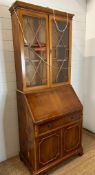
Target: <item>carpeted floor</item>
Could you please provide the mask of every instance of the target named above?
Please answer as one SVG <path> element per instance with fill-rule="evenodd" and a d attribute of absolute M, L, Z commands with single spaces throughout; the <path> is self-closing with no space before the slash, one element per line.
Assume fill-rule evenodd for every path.
<path fill-rule="evenodd" d="M 48 175 L 95 175 L 95 135 L 92 134 L 87 131 L 84 130 L 83 133 L 83 139 L 84 155 L 81 157 L 78 156 L 71 159 L 62 163 L 58 166 L 48 173 Z M 14 157 L 16 158 L 13 158 L 0 164 L 0 175 L 31 175 L 27 168 L 24 165 L 20 160 L 19 157 Z"/>

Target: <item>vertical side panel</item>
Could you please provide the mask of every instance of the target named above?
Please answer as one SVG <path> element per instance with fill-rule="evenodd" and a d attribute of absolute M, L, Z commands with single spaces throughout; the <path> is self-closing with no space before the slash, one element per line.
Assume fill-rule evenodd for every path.
<path fill-rule="evenodd" d="M 20 40 L 19 35 L 20 35 L 19 30 L 19 26 L 17 18 L 15 14 L 16 13 L 12 13 L 12 28 L 13 38 L 14 52 L 15 63 L 16 73 L 17 87 L 19 90 L 23 90 L 23 86 L 22 73 L 21 57 Z"/>
<path fill-rule="evenodd" d="M 70 22 L 69 33 L 69 61 L 68 65 L 69 69 L 68 70 L 69 79 L 70 85 L 71 83 L 71 68 L 72 54 L 72 19 L 68 22 Z"/>
<path fill-rule="evenodd" d="M 21 93 L 17 92 L 17 99 L 18 111 L 19 127 L 19 131 L 20 147 L 20 154 L 22 159 L 28 166 L 31 170 L 35 170 L 36 168 L 35 153 L 36 155 L 35 147 L 34 130 L 33 122 L 32 121 L 32 117 L 29 111 L 26 101 L 25 95 Z"/>

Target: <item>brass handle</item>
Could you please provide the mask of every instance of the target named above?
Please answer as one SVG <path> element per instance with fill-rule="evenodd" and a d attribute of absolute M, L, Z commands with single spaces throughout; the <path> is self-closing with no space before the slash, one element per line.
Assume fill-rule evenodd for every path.
<path fill-rule="evenodd" d="M 48 123 L 48 128 L 51 129 L 52 128 L 52 124 L 50 123 Z"/>
<path fill-rule="evenodd" d="M 71 116 L 72 121 L 74 118 L 74 116 Z"/>

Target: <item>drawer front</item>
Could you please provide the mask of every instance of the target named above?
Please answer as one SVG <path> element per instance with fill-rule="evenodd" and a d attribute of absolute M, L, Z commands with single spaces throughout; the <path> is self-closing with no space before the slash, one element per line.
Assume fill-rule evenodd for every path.
<path fill-rule="evenodd" d="M 65 116 L 64 115 L 62 119 L 62 117 L 59 119 L 57 119 L 53 121 L 51 121 L 45 124 L 39 125 L 38 130 L 38 132 L 39 134 L 47 132 L 50 130 L 50 131 L 59 127 L 61 127 L 66 124 L 71 124 L 69 123 L 75 122 L 80 119 L 82 118 L 82 114 L 81 113 L 78 113 L 74 114 Z"/>

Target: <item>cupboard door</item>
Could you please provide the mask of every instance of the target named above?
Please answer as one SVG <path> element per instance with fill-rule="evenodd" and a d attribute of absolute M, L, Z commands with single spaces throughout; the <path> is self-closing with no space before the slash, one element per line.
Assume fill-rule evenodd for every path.
<path fill-rule="evenodd" d="M 38 144 L 38 153 L 39 151 L 38 156 L 39 168 L 40 168 L 52 162 L 53 161 L 58 160 L 59 157 L 60 159 L 61 153 L 61 131 L 57 131 L 55 132 L 51 132 L 53 133 L 44 136 L 39 139 Z"/>
<path fill-rule="evenodd" d="M 70 54 L 69 50 L 70 46 L 70 36 L 69 38 L 70 32 L 70 24 L 69 20 L 65 19 L 61 17 L 55 16 L 56 22 L 55 21 L 53 17 L 54 16 L 50 16 L 50 46 L 51 54 L 50 52 L 51 68 L 51 81 L 52 85 L 58 85 L 64 83 L 68 83 L 70 78 L 69 76 L 70 72 Z M 65 29 L 67 29 L 63 32 L 58 31 L 61 30 Z M 60 29 L 58 30 L 58 28 Z"/>
<path fill-rule="evenodd" d="M 78 123 L 71 125 L 65 128 L 64 127 L 63 134 L 63 154 L 65 154 L 74 150 L 75 149 L 77 149 L 81 144 L 81 124 L 79 121 Z"/>
<path fill-rule="evenodd" d="M 48 53 L 48 19 L 47 15 L 43 14 L 33 13 L 34 12 L 26 14 L 28 13 L 23 14 L 23 25 L 24 35 L 27 42 L 24 43 L 24 59 L 25 63 L 24 82 L 25 88 L 36 88 L 41 87 L 48 86 L 49 70 L 48 66 L 49 62 Z"/>

